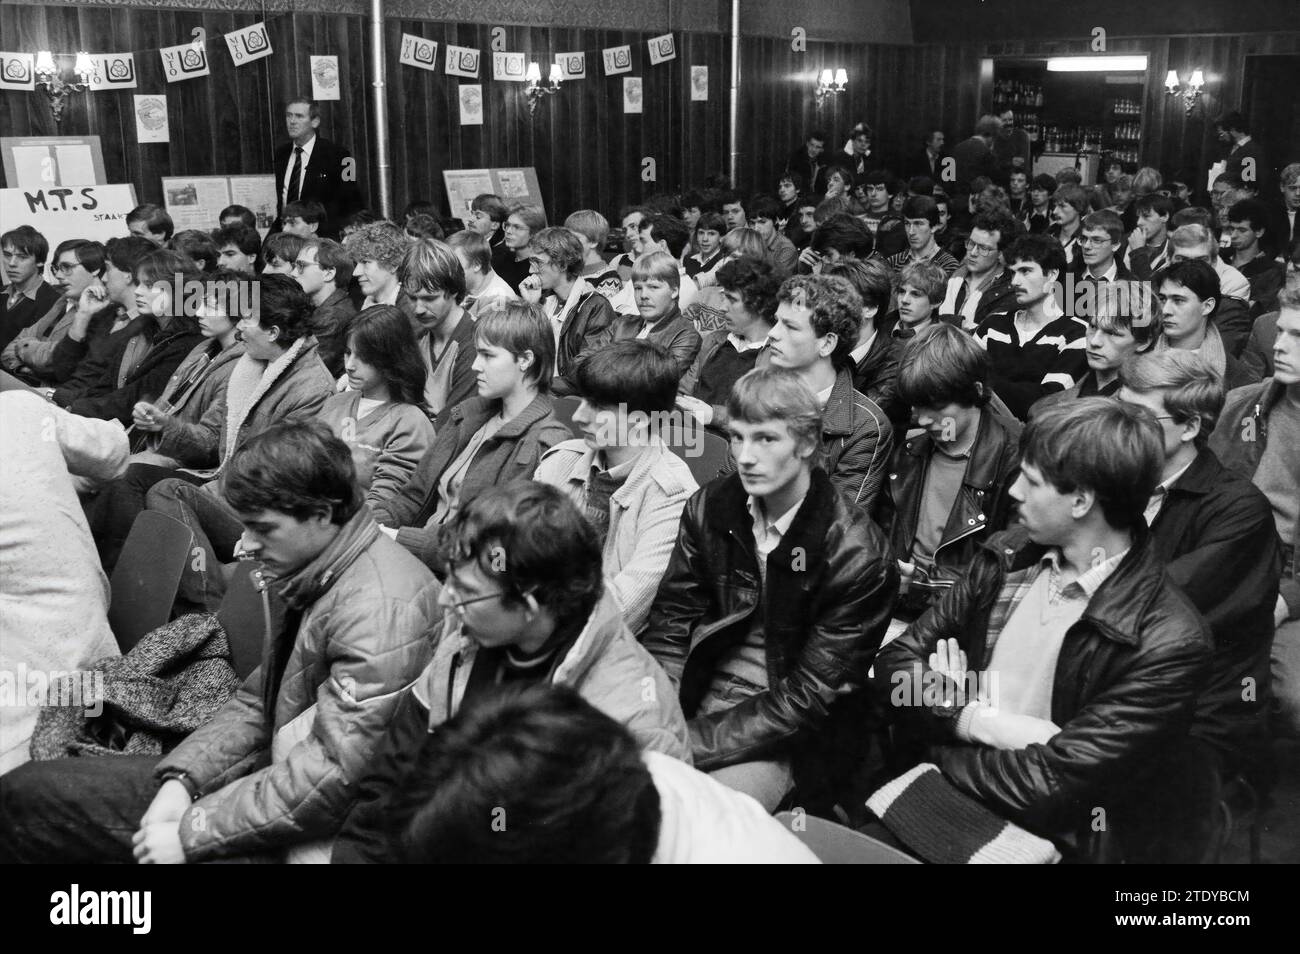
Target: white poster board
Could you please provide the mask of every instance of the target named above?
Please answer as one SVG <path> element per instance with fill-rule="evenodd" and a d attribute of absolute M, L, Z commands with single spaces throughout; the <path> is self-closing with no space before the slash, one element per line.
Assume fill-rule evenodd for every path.
<path fill-rule="evenodd" d="M 51 187 L 91 185 L 101 185 L 106 183 L 101 145 L 99 136 L 59 137 L 0 137 L 0 153 L 3 157 L 6 187 L 33 190 Z"/>
<path fill-rule="evenodd" d="M 246 175 L 242 176 L 204 176 L 162 177 L 161 182 L 165 207 L 172 218 L 177 231 L 188 229 L 211 231 L 219 227 L 220 211 L 231 204 L 246 206 L 255 214 L 259 233 L 265 238 L 276 216 L 275 180 L 273 175 Z"/>
<path fill-rule="evenodd" d="M 80 238 L 106 242 L 110 239 L 127 236 L 126 216 L 137 204 L 133 184 L 112 184 L 42 189 L 0 189 L 0 218 L 6 229 L 28 224 L 44 235 L 52 250 L 64 240 Z"/>
<path fill-rule="evenodd" d="M 545 209 L 535 168 L 530 166 L 516 168 L 443 170 L 444 181 L 447 192 L 450 216 L 466 221 L 470 218 L 470 204 L 477 195 L 487 193 L 499 195 L 507 205 L 523 204 Z"/>

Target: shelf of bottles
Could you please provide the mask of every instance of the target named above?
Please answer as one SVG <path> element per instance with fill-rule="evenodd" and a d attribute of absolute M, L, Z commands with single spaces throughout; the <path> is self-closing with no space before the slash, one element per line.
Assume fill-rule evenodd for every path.
<path fill-rule="evenodd" d="M 1022 80 L 1002 79 L 994 81 L 993 112 L 999 114 L 1009 109 L 1014 113 L 1016 126 L 1027 131 L 1031 141 L 1038 142 L 1043 134 L 1038 112 L 1043 104 L 1043 91 L 1040 85 Z"/>
<path fill-rule="evenodd" d="M 1042 127 L 1043 151 L 1049 153 L 1066 153 L 1101 152 L 1103 129 L 1098 126 L 1086 126 L 1047 124 Z"/>
<path fill-rule="evenodd" d="M 1141 104 L 1138 100 L 1127 98 L 1119 98 L 1108 103 L 1108 121 L 1109 127 L 1105 143 L 1105 156 L 1127 163 L 1137 163 L 1139 159 L 1139 146 L 1142 133 L 1141 112 Z"/>

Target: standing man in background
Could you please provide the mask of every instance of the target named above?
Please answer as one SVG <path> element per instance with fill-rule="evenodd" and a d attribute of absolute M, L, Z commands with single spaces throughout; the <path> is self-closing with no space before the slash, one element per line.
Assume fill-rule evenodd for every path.
<path fill-rule="evenodd" d="M 326 217 L 317 234 L 326 237 L 337 237 L 341 221 L 364 206 L 357 183 L 356 162 L 347 149 L 319 136 L 320 114 L 318 105 L 310 99 L 300 97 L 288 102 L 285 112 L 286 129 L 291 142 L 275 150 L 274 162 L 277 200 L 277 222 L 271 231 L 280 231 L 284 207 L 291 202 L 314 200 L 324 206 Z"/>

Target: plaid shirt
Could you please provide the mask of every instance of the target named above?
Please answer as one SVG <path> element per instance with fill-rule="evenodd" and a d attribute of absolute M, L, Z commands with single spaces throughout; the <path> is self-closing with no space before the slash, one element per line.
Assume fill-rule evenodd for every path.
<path fill-rule="evenodd" d="M 1036 563 L 1024 569 L 1007 574 L 990 614 L 984 660 L 979 663 L 981 668 L 987 666 L 992 657 L 997 641 L 1015 610 L 1025 597 L 1039 576 L 1045 569 L 1054 573 L 1060 573 L 1060 550 L 1052 548 Z M 1102 584 L 1117 568 L 1130 549 L 1126 548 L 1118 554 L 1098 563 L 1054 595 L 1053 600 L 1090 600 Z"/>

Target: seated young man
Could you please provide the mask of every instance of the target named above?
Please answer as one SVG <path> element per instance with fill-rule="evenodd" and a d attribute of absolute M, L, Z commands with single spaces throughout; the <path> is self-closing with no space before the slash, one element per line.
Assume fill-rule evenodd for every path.
<path fill-rule="evenodd" d="M 900 271 L 911 264 L 924 263 L 934 264 L 943 270 L 945 281 L 957 270 L 959 264 L 955 258 L 939 247 L 934 233 L 939 223 L 938 205 L 931 196 L 911 196 L 905 200 L 902 209 L 903 224 L 908 247 L 887 259 L 887 263 L 893 268 Z"/>
<path fill-rule="evenodd" d="M 432 575 L 407 553 L 382 536 L 359 496 L 350 450 L 317 421 L 274 426 L 246 442 L 232 458 L 223 481 L 223 497 L 240 517 L 246 554 L 258 560 L 289 608 L 280 631 L 267 634 L 263 662 L 212 719 L 164 757 L 128 755 L 33 762 L 0 779 L 0 856 L 9 861 L 184 863 L 231 859 L 282 860 L 286 851 L 301 859 L 323 860 L 353 800 L 357 781 L 392 718 L 401 693 L 429 662 L 440 591 Z"/>
<path fill-rule="evenodd" d="M 902 342 L 890 334 L 887 325 L 887 311 L 893 291 L 895 272 L 879 259 L 842 259 L 822 267 L 821 275 L 846 279 L 862 299 L 862 308 L 856 343 L 849 356 L 854 389 L 876 403 L 890 420 L 896 431 L 906 425 L 911 410 L 897 395 L 897 378 Z"/>
<path fill-rule="evenodd" d="M 686 506 L 669 566 L 652 607 L 645 644 L 677 684 L 690 727 L 691 748 L 696 765 L 722 783 L 752 796 L 770 812 L 791 792 L 797 777 L 830 769 L 809 756 L 825 738 L 847 698 L 862 688 L 892 612 L 898 580 L 883 536 L 864 510 L 844 497 L 814 460 L 822 438 L 820 401 L 795 372 L 776 368 L 755 369 L 737 382 L 728 401 L 732 451 L 739 469 L 697 492 Z"/>
<path fill-rule="evenodd" d="M 555 329 L 557 344 L 552 392 L 558 397 L 573 394 L 572 372 L 579 358 L 606 340 L 616 315 L 608 300 L 581 276 L 583 265 L 583 244 L 578 234 L 567 228 L 545 228 L 534 235 L 529 246 L 530 268 L 538 283 L 538 288 L 522 287 L 522 299 L 532 304 L 539 304 Z"/>
<path fill-rule="evenodd" d="M 158 247 L 165 245 L 174 235 L 174 222 L 164 208 L 152 203 L 145 203 L 134 208 L 126 215 L 126 224 L 130 234 L 144 238 L 152 242 Z"/>
<path fill-rule="evenodd" d="M 677 266 L 678 307 L 683 310 L 692 304 L 699 296 L 699 285 L 688 274 L 681 262 L 690 234 L 681 220 L 668 215 L 649 214 L 640 219 L 634 250 L 636 260 L 657 252 L 667 254 Z M 610 299 L 611 304 L 619 315 L 636 316 L 639 307 L 634 278 L 630 277 L 620 292 Z"/>
<path fill-rule="evenodd" d="M 1137 227 L 1128 238 L 1127 263 L 1134 279 L 1149 281 L 1155 273 L 1171 262 L 1172 251 L 1169 240 L 1170 218 L 1175 214 L 1175 204 L 1168 196 L 1157 193 L 1150 193 L 1138 196 L 1133 202 L 1137 215 Z"/>
<path fill-rule="evenodd" d="M 261 274 L 261 251 L 262 241 L 256 228 L 235 224 L 222 227 L 213 233 L 213 240 L 218 249 L 218 266 L 249 275 Z M 351 272 L 346 277 L 350 282 Z"/>
<path fill-rule="evenodd" d="M 1267 206 L 1258 199 L 1245 199 L 1235 203 L 1227 209 L 1228 232 L 1231 243 L 1232 257 L 1231 265 L 1247 278 L 1250 288 L 1251 313 L 1255 316 L 1274 310 L 1278 295 L 1285 281 L 1286 267 L 1284 263 L 1274 258 L 1270 250 L 1274 244 L 1269 232 L 1271 215 Z"/>
<path fill-rule="evenodd" d="M 1216 319 L 1224 297 L 1215 270 L 1204 261 L 1179 261 L 1158 272 L 1151 283 L 1161 303 L 1161 320 L 1162 334 L 1156 348 L 1193 351 L 1200 354 L 1213 371 L 1221 376 L 1228 390 L 1257 382 L 1257 375 L 1233 355 Z"/>
<path fill-rule="evenodd" d="M 364 297 L 359 307 L 364 308 L 374 304 L 396 305 L 416 321 L 415 307 L 404 290 L 400 269 L 411 244 L 401 229 L 389 221 L 378 221 L 358 228 L 343 238 L 342 244 L 356 263 L 354 274 L 359 290 Z"/>
<path fill-rule="evenodd" d="M 577 235 L 583 248 L 583 253 L 581 277 L 600 294 L 607 296 L 621 289 L 622 281 L 617 268 L 605 260 L 603 253 L 610 231 L 608 220 L 596 210 L 584 209 L 570 214 L 562 224 Z"/>
<path fill-rule="evenodd" d="M 25 326 L 0 354 L 0 366 L 30 381 L 44 381 L 50 384 L 58 383 L 53 364 L 54 348 L 67 336 L 79 310 L 83 293 L 92 285 L 102 289 L 106 263 L 105 247 L 98 242 L 81 239 L 69 239 L 60 243 L 55 250 L 51 267 L 55 288 L 62 294 L 57 303 L 33 324 Z"/>
<path fill-rule="evenodd" d="M 1300 499 L 1300 477 L 1295 466 L 1295 453 L 1300 444 L 1300 286 L 1293 282 L 1279 294 L 1273 377 L 1229 392 L 1220 420 L 1211 437 L 1210 447 L 1225 466 L 1247 477 L 1268 498 L 1283 549 L 1283 572 L 1280 592 L 1273 607 L 1272 682 L 1276 707 L 1273 723 L 1275 734 L 1300 738 L 1300 562 L 1296 558 L 1300 535 L 1297 503 Z"/>
<path fill-rule="evenodd" d="M 561 488 L 589 519 L 601 542 L 604 572 L 608 586 L 621 607 L 625 623 L 635 636 L 644 630 L 650 606 L 671 554 L 682 509 L 698 486 L 686 463 L 664 445 L 658 433 L 659 425 L 673 411 L 677 388 L 676 366 L 661 347 L 650 341 L 627 340 L 606 345 L 584 355 L 573 368 L 573 387 L 582 400 L 572 419 L 580 438 L 560 443 L 544 454 L 533 479 Z"/>
<path fill-rule="evenodd" d="M 317 237 L 326 218 L 326 210 L 321 203 L 311 200 L 301 200 L 286 204 L 282 211 L 282 232 L 296 235 L 306 240 Z"/>
<path fill-rule="evenodd" d="M 824 455 L 823 466 L 839 491 L 867 513 L 872 513 L 893 446 L 893 427 L 879 406 L 853 388 L 849 356 L 856 344 L 861 317 L 862 302 L 848 280 L 826 276 L 797 276 L 784 282 L 778 294 L 777 320 L 768 337 L 768 353 L 771 366 L 794 371 L 815 397 L 821 410 L 821 450 Z"/>
<path fill-rule="evenodd" d="M 1006 528 L 1015 506 L 1008 492 L 1018 476 L 1020 423 L 991 411 L 988 355 L 963 331 L 940 323 L 908 342 L 900 361 L 899 395 L 913 410 L 919 431 L 910 431 L 896 449 L 878 503 L 876 519 L 889 540 L 900 571 L 901 595 L 895 616 L 910 623 L 959 579 L 989 535 Z"/>
<path fill-rule="evenodd" d="M 886 316 L 890 337 L 897 342 L 905 343 L 940 321 L 938 308 L 943 298 L 946 280 L 942 269 L 933 263 L 917 262 L 904 266 L 897 279 L 897 310 Z"/>
<path fill-rule="evenodd" d="M 974 334 L 977 341 L 988 351 L 993 370 L 992 386 L 995 392 L 1017 418 L 1025 420 L 1032 404 L 1046 394 L 1072 388 L 1086 369 L 1085 323 L 1064 313 L 1055 296 L 1067 268 L 1061 245 L 1053 236 L 1029 234 L 1018 239 L 1007 253 L 1017 309 L 990 314 Z"/>
<path fill-rule="evenodd" d="M 1085 337 L 1087 370 L 1072 387 L 1046 395 L 1032 405 L 1029 414 L 1030 419 L 1046 407 L 1090 396 L 1112 397 L 1119 391 L 1120 368 L 1130 357 L 1152 351 L 1161 334 L 1160 304 L 1147 283 L 1126 280 L 1109 286 L 1096 296 Z"/>
<path fill-rule="evenodd" d="M 747 223 L 758 233 L 764 244 L 766 258 L 773 267 L 779 277 L 783 279 L 793 274 L 798 263 L 798 253 L 792 242 L 779 230 L 777 222 L 782 216 L 782 207 L 780 202 L 772 196 L 760 194 L 751 198 L 745 207 Z"/>
<path fill-rule="evenodd" d="M 690 370 L 680 381 L 677 404 L 703 425 L 725 435 L 726 416 L 725 403 L 735 381 L 758 365 L 764 355 L 764 347 L 775 319 L 780 281 L 773 273 L 772 266 L 761 259 L 742 257 L 726 262 L 718 271 L 717 284 L 725 303 L 725 328 L 705 335 L 698 355 Z"/>
<path fill-rule="evenodd" d="M 979 213 L 972 221 L 970 233 L 964 244 L 964 257 L 959 268 L 948 278 L 944 298 L 938 309 L 940 315 L 959 318 L 962 329 L 973 331 L 989 314 L 1007 310 L 1014 297 L 1010 272 L 1002 258 L 1023 230 L 1016 221 L 1004 212 Z"/>
<path fill-rule="evenodd" d="M 469 229 L 464 229 L 447 237 L 446 244 L 452 248 L 461 264 L 465 276 L 466 294 L 461 303 L 465 311 L 475 320 L 485 310 L 497 304 L 518 300 L 518 295 L 492 268 L 492 254 L 486 239 L 478 233 Z"/>
<path fill-rule="evenodd" d="M 1204 740 L 1217 752 L 1227 779 L 1244 770 L 1257 782 L 1268 777 L 1269 654 L 1273 638 L 1273 613 L 1281 571 L 1281 552 L 1268 499 L 1247 477 L 1224 468 L 1208 444 L 1224 403 L 1223 383 L 1199 355 L 1186 351 L 1170 350 L 1134 357 L 1123 365 L 1119 400 L 1149 409 L 1160 425 L 1165 451 L 1161 480 L 1144 513 L 1155 548 L 1171 578 L 1200 610 L 1215 637 L 1210 677 L 1199 698 L 1192 736 Z"/>
<path fill-rule="evenodd" d="M 277 274 L 292 275 L 297 256 L 306 240 L 297 235 L 283 232 L 269 234 L 262 246 L 261 257 L 263 264 L 260 274 L 265 275 Z"/>
<path fill-rule="evenodd" d="M 1047 410 L 1027 426 L 1022 438 L 1021 474 L 1011 492 L 1020 507 L 1021 526 L 996 535 L 980 549 L 962 579 L 877 657 L 876 676 L 889 684 L 900 726 L 933 745 L 927 757 L 953 786 L 997 814 L 1055 843 L 1067 856 L 1092 853 L 1099 808 L 1105 813 L 1106 831 L 1126 841 L 1147 832 L 1125 825 L 1127 812 L 1149 802 L 1158 758 L 1186 736 L 1213 645 L 1206 625 L 1187 597 L 1172 584 L 1143 522 L 1143 511 L 1160 479 L 1163 447 L 1157 424 L 1146 412 L 1102 398 L 1088 398 Z"/>
<path fill-rule="evenodd" d="M 466 292 L 465 275 L 458 257 L 448 245 L 436 239 L 422 239 L 409 245 L 398 269 L 403 292 L 413 309 L 418 351 L 425 367 L 424 403 L 430 414 L 441 424 L 452 408 L 474 395 L 477 377 L 474 368 L 476 355 L 474 346 L 475 324 L 462 305 Z"/>
<path fill-rule="evenodd" d="M 711 212 L 704 212 L 700 216 L 693 230 L 692 241 L 693 252 L 686 259 L 684 266 L 687 275 L 701 285 L 711 283 L 718 267 L 724 261 L 725 253 L 722 247 L 722 237 L 727 231 L 725 221 L 719 213 Z M 701 276 L 711 276 L 707 281 Z"/>
<path fill-rule="evenodd" d="M 1080 226 L 1078 243 L 1084 266 L 1080 278 L 1081 282 L 1104 283 L 1113 283 L 1131 278 L 1131 274 L 1118 256 L 1125 245 L 1123 222 L 1117 213 L 1105 209 L 1084 215 Z"/>
<path fill-rule="evenodd" d="M 352 257 L 339 243 L 331 239 L 314 237 L 306 240 L 296 259 L 293 275 L 312 301 L 314 308 L 311 323 L 318 345 L 319 356 L 333 377 L 338 378 L 343 374 L 343 358 L 350 324 L 358 312 L 349 296 L 348 289 L 355 267 Z"/>
<path fill-rule="evenodd" d="M 520 293 L 520 284 L 529 278 L 528 246 L 533 235 L 547 227 L 546 217 L 540 207 L 517 204 L 510 207 L 504 222 L 501 245 L 494 247 L 492 268 L 516 293 Z"/>
<path fill-rule="evenodd" d="M 1087 193 L 1077 184 L 1060 185 L 1053 196 L 1052 207 L 1053 224 L 1048 228 L 1048 234 L 1056 240 L 1062 249 L 1066 265 L 1061 276 L 1062 283 L 1067 272 L 1078 276 L 1082 274 L 1084 266 L 1080 241 L 1082 230 L 1082 217 L 1088 213 L 1090 206 Z"/>
<path fill-rule="evenodd" d="M 1208 227 L 1196 223 L 1177 227 L 1170 237 L 1172 264 L 1194 261 L 1208 264 L 1215 272 L 1220 290 L 1213 320 L 1223 340 L 1225 349 L 1234 357 L 1240 355 L 1251 333 L 1253 321 L 1250 309 L 1250 284 L 1241 272 L 1220 260 L 1214 235 Z M 1158 281 L 1158 276 L 1152 276 L 1153 283 Z M 1236 386 L 1228 382 L 1229 388 Z"/>
<path fill-rule="evenodd" d="M 494 254 L 504 241 L 504 226 L 510 212 L 509 206 L 496 194 L 484 193 L 475 196 L 470 205 L 470 213 L 464 221 L 465 229 L 483 237 Z"/>
<path fill-rule="evenodd" d="M 664 251 L 654 251 L 636 258 L 629 285 L 633 289 L 636 315 L 619 315 L 611 326 L 610 340 L 645 339 L 655 342 L 666 349 L 679 369 L 679 376 L 684 376 L 693 364 L 701 348 L 702 337 L 681 313 L 679 265 L 676 258 Z"/>
<path fill-rule="evenodd" d="M 682 762 L 652 751 L 641 751 L 627 730 L 566 686 L 537 686 L 515 693 L 504 690 L 465 707 L 434 734 L 421 752 L 404 791 L 395 794 L 390 810 L 388 845 L 390 858 L 408 863 L 475 864 L 557 864 L 816 863 L 816 858 L 794 835 L 752 801 Z M 523 823 L 492 826 L 493 812 Z"/>
<path fill-rule="evenodd" d="M 874 240 L 875 250 L 880 257 L 886 260 L 907 250 L 909 246 L 902 218 L 890 211 L 891 197 L 898 189 L 898 182 L 884 169 L 872 169 L 859 177 L 856 184 L 865 199 L 866 210 L 859 218 L 866 226 Z"/>
<path fill-rule="evenodd" d="M 242 531 L 240 522 L 221 498 L 219 481 L 213 479 L 223 472 L 235 451 L 247 440 L 272 425 L 314 417 L 334 390 L 334 383 L 319 357 L 310 329 L 311 304 L 300 286 L 287 276 L 271 275 L 259 279 L 258 308 L 240 318 L 237 328 L 246 349 L 230 373 L 224 390 L 195 423 L 185 415 L 156 415 L 156 408 L 142 408 L 148 425 L 161 425 L 157 432 L 169 456 L 192 470 L 152 485 L 145 499 L 146 506 L 186 523 L 196 533 L 196 543 L 205 553 L 185 567 L 176 601 L 178 612 L 217 611 L 225 591 L 225 575 L 218 564 L 233 561 Z"/>
<path fill-rule="evenodd" d="M 628 730 L 640 748 L 690 760 L 685 720 L 668 676 L 626 628 L 617 599 L 602 583 L 601 546 L 594 529 L 561 490 L 536 481 L 520 480 L 487 488 L 467 502 L 447 525 L 446 582 L 439 600 L 445 612 L 441 628 L 435 635 L 433 660 L 407 692 L 401 694 L 383 742 L 361 780 L 357 796 L 332 857 L 335 863 L 390 861 L 384 834 L 392 802 L 413 783 L 413 772 L 441 736 L 441 726 L 463 709 L 504 690 L 554 684 L 570 687 Z"/>

